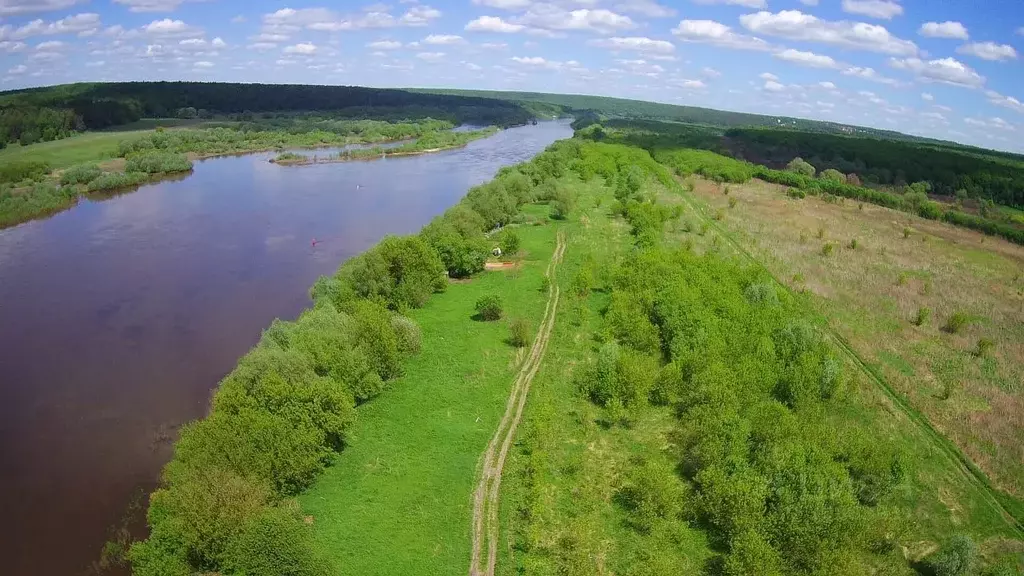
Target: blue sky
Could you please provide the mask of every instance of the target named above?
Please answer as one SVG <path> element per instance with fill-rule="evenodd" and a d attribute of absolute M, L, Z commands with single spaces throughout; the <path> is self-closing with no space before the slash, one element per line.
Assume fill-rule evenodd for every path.
<path fill-rule="evenodd" d="M 215 0 L 0 0 L 0 90 L 86 80 L 118 81 L 167 79 L 472 88 L 589 93 L 769 114 L 788 115 L 891 129 L 1002 149 L 1024 151 L 1024 74 L 1017 46 L 1024 50 L 1024 2 L 1013 0 L 551 0 L 394 0 L 389 2 L 296 0 L 283 2 Z"/>

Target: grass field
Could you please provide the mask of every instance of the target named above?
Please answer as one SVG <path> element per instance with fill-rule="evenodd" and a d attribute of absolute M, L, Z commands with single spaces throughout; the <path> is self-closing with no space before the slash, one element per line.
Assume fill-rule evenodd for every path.
<path fill-rule="evenodd" d="M 109 131 L 99 131 L 83 133 L 69 138 L 23 146 L 12 144 L 0 150 L 0 163 L 15 162 L 31 160 L 48 162 L 51 169 L 57 170 L 81 163 L 102 161 L 116 157 L 118 143 L 128 137 L 153 130 L 159 126 L 168 128 L 181 127 L 199 127 L 206 120 L 185 120 L 173 119 L 143 119 L 131 124 L 119 126 Z"/>
<path fill-rule="evenodd" d="M 868 362 L 874 363 L 886 379 L 940 430 L 966 452 L 1003 489 L 1018 496 L 1024 495 L 1024 285 L 1024 248 L 973 232 L 870 205 L 831 203 L 813 197 L 799 202 L 788 198 L 775 186 L 762 183 L 731 187 L 728 197 L 713 183 L 698 182 L 695 191 L 714 211 L 725 210 L 723 225 L 793 288 L 807 291 L 809 304 L 829 318 L 832 324 Z M 966 314 L 968 324 L 953 334 L 945 324 L 956 313 Z M 978 344 L 984 338 L 994 343 L 991 350 L 979 355 Z M 930 317 L 915 325 L 921 308 L 930 310 Z M 832 255 L 823 256 L 824 245 L 833 244 Z"/>
<path fill-rule="evenodd" d="M 332 562 L 336 573 L 362 576 L 404 574 L 448 574 L 465 571 L 470 559 L 470 522 L 475 468 L 502 414 L 515 373 L 526 349 L 515 349 L 506 342 L 509 332 L 507 319 L 527 318 L 536 331 L 548 296 L 540 290 L 545 267 L 554 250 L 557 224 L 552 224 L 520 227 L 523 264 L 517 269 L 484 273 L 467 282 L 453 282 L 445 293 L 434 296 L 426 306 L 409 314 L 423 330 L 423 351 L 407 363 L 405 375 L 380 397 L 359 408 L 357 421 L 344 455 L 301 500 L 303 509 L 313 517 L 317 540 Z M 506 318 L 495 323 L 472 320 L 475 300 L 491 293 L 502 296 Z M 547 206 L 525 206 L 524 213 L 547 216 Z"/>

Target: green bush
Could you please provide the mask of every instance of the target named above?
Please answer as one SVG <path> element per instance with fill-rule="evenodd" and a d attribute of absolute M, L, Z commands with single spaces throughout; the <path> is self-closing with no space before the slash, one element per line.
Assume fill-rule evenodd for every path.
<path fill-rule="evenodd" d="M 142 172 L 127 172 L 125 173 L 104 173 L 99 176 L 88 183 L 87 188 L 88 192 L 113 191 L 134 187 L 149 181 L 149 175 Z"/>
<path fill-rule="evenodd" d="M 982 337 L 978 340 L 976 348 L 974 352 L 977 357 L 984 357 L 988 356 L 996 344 L 990 339 Z"/>
<path fill-rule="evenodd" d="M 816 172 L 815 167 L 799 157 L 795 157 L 787 166 L 787 170 L 789 171 L 806 177 L 813 178 Z"/>
<path fill-rule="evenodd" d="M 530 344 L 531 336 L 530 326 L 528 321 L 524 319 L 515 319 L 510 322 L 509 327 L 509 343 L 515 347 L 520 348 L 526 347 Z"/>
<path fill-rule="evenodd" d="M 392 318 L 392 326 L 395 332 L 397 338 L 399 351 L 405 354 L 416 354 L 420 352 L 422 343 L 422 333 L 418 324 L 413 320 L 407 317 L 396 314 Z"/>
<path fill-rule="evenodd" d="M 730 199 L 729 197 L 728 204 L 729 208 L 733 208 L 737 205 L 738 201 L 735 197 L 731 197 Z"/>
<path fill-rule="evenodd" d="M 977 546 L 969 536 L 963 535 L 956 535 L 946 545 L 927 559 L 926 563 L 935 576 L 967 576 L 974 573 L 979 563 L 979 552 Z"/>
<path fill-rule="evenodd" d="M 126 172 L 140 172 L 150 174 L 165 173 L 186 172 L 191 170 L 193 166 L 191 161 L 183 154 L 163 153 L 147 153 L 129 157 L 124 168 Z"/>
<path fill-rule="evenodd" d="M 847 178 L 843 173 L 834 169 L 830 168 L 821 172 L 819 176 L 820 179 L 842 184 L 842 183 L 846 183 Z"/>
<path fill-rule="evenodd" d="M 681 514 L 685 496 L 685 488 L 671 466 L 655 461 L 644 459 L 632 461 L 622 486 L 617 490 L 616 499 L 628 512 L 630 525 L 636 530 L 645 534 L 650 533 L 655 524 L 663 520 L 674 520 Z"/>
<path fill-rule="evenodd" d="M 575 194 L 568 188 L 563 186 L 558 188 L 550 204 L 552 209 L 551 215 L 553 219 L 562 220 L 567 219 L 575 206 Z"/>
<path fill-rule="evenodd" d="M 479 298 L 474 306 L 478 317 L 485 321 L 495 321 L 501 319 L 503 312 L 502 302 L 499 296 L 494 295 L 490 295 Z"/>
<path fill-rule="evenodd" d="M 503 254 L 507 256 L 514 256 L 520 250 L 520 237 L 513 229 L 504 229 L 499 238 L 499 246 Z"/>
<path fill-rule="evenodd" d="M 858 242 L 856 238 L 853 239 L 852 238 L 848 246 L 851 250 L 856 250 L 858 247 Z"/>
<path fill-rule="evenodd" d="M 834 250 L 834 244 L 830 243 L 823 244 L 821 251 L 821 255 L 826 257 L 832 254 Z"/>
<path fill-rule="evenodd" d="M 943 327 L 944 331 L 951 334 L 960 334 L 972 321 L 971 317 L 966 312 L 957 311 L 948 317 L 946 322 Z"/>
<path fill-rule="evenodd" d="M 37 180 L 42 178 L 51 171 L 48 162 L 40 160 L 22 160 L 24 161 L 4 162 L 0 165 L 0 183 L 17 183 L 27 180 Z"/>
<path fill-rule="evenodd" d="M 918 310 L 913 320 L 913 324 L 917 326 L 923 326 L 928 323 L 931 315 L 931 309 L 926 307 L 922 307 L 918 309 Z"/>
<path fill-rule="evenodd" d="M 65 169 L 60 176 L 61 185 L 87 184 L 100 176 L 102 172 L 97 164 L 81 164 Z"/>
<path fill-rule="evenodd" d="M 305 524 L 297 505 L 268 507 L 259 514 L 247 520 L 229 542 L 223 564 L 226 573 L 250 576 L 328 576 L 331 572 L 330 566 L 320 554 L 315 542 L 312 527 Z"/>

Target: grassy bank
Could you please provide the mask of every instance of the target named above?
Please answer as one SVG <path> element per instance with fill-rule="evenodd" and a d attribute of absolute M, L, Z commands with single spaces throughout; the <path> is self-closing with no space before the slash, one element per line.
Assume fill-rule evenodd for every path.
<path fill-rule="evenodd" d="M 64 139 L 27 146 L 11 146 L 0 151 L 0 226 L 8 226 L 51 214 L 74 205 L 83 193 L 125 189 L 159 179 L 161 174 L 178 174 L 191 170 L 191 160 L 227 155 L 293 148 L 313 148 L 377 143 L 419 138 L 418 142 L 399 147 L 398 153 L 419 153 L 437 147 L 457 147 L 493 132 L 452 133 L 453 123 L 428 118 L 413 122 L 388 122 L 376 120 L 343 120 L 297 115 L 286 118 L 244 123 L 207 123 L 205 128 L 190 127 L 198 124 L 173 121 L 167 123 L 180 128 L 165 129 L 159 120 L 138 123 L 135 130 L 88 133 Z M 75 175 L 69 182 L 68 173 Z"/>
<path fill-rule="evenodd" d="M 343 473 L 348 447 L 362 446 L 364 438 L 352 424 L 361 413 L 368 412 L 371 432 L 376 414 L 388 414 L 392 390 L 397 412 L 406 410 L 422 384 L 419 377 L 433 374 L 449 346 L 435 340 L 424 342 L 422 329 L 405 314 L 418 314 L 434 331 L 441 326 L 429 313 L 473 315 L 472 302 L 442 298 L 436 309 L 428 305 L 450 286 L 448 278 L 468 278 L 483 271 L 485 258 L 496 241 L 510 247 L 516 237 L 510 230 L 491 240 L 483 233 L 503 224 L 533 220 L 519 209 L 530 202 L 550 200 L 545 182 L 564 173 L 564 154 L 557 149 L 541 154 L 542 161 L 504 170 L 493 182 L 471 189 L 463 201 L 414 236 L 385 238 L 378 246 L 344 264 L 335 276 L 321 278 L 311 290 L 316 305 L 294 322 L 274 322 L 258 344 L 218 386 L 209 417 L 185 426 L 177 443 L 174 458 L 165 469 L 163 486 L 151 497 L 149 518 L 151 537 L 134 545 L 130 554 L 135 574 L 143 576 L 205 572 L 267 576 L 335 573 L 339 551 L 323 545 L 353 521 L 350 517 L 307 516 L 297 500 L 333 464 Z M 537 294 L 511 288 L 499 274 L 467 284 L 456 284 L 453 290 L 486 290 L 490 296 L 506 295 L 509 312 L 531 319 Z M 510 350 L 510 345 L 494 340 L 507 326 L 482 323 L 477 329 L 491 351 Z M 360 479 L 344 475 L 323 486 L 333 495 L 351 488 L 343 483 Z M 542 253 L 546 239 L 540 231 L 531 231 L 525 247 Z M 481 399 L 500 392 L 495 381 L 484 381 Z M 488 369 L 492 366 L 468 355 L 470 369 Z M 431 354 L 412 361 L 424 345 L 431 346 Z M 533 262 L 526 261 L 521 273 L 532 278 Z M 388 442 L 371 434 L 365 442 Z M 445 482 L 445 472 L 440 470 L 434 481 Z M 463 467 L 474 460 L 466 452 Z"/>
<path fill-rule="evenodd" d="M 485 129 L 464 132 L 438 131 L 425 133 L 416 140 L 402 145 L 387 148 L 377 147 L 361 148 L 342 151 L 336 155 L 320 156 L 308 156 L 291 152 L 285 152 L 270 161 L 279 165 L 294 166 L 376 159 L 397 156 L 410 156 L 426 154 L 461 148 L 476 140 L 488 137 L 498 132 L 498 128 L 490 127 Z"/>

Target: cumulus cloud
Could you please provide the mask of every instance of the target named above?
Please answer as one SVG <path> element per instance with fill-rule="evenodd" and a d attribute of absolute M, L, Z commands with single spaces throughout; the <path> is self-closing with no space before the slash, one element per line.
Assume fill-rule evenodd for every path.
<path fill-rule="evenodd" d="M 11 68 L 6 73 L 15 75 L 24 73 L 29 69 L 23 64 L 21 64 Z"/>
<path fill-rule="evenodd" d="M 630 17 L 604 9 L 592 9 L 586 8 L 568 11 L 554 4 L 534 4 L 520 17 L 516 19 L 517 23 L 532 28 L 555 31 L 588 31 L 605 33 L 638 27 Z"/>
<path fill-rule="evenodd" d="M 934 38 L 957 39 L 967 40 L 969 36 L 966 28 L 962 23 L 955 21 L 947 21 L 943 22 L 927 22 L 921 25 L 918 33 L 922 36 Z"/>
<path fill-rule="evenodd" d="M 1003 44 L 1003 45 L 992 42 L 977 42 L 963 45 L 957 48 L 957 53 L 975 56 L 990 61 L 999 61 L 1016 59 L 1018 55 L 1016 51 L 1012 46 Z"/>
<path fill-rule="evenodd" d="M 857 22 L 843 21 L 827 21 L 796 10 L 788 10 L 774 14 L 766 11 L 740 16 L 740 23 L 751 32 L 799 41 L 818 42 L 854 49 L 877 52 L 898 56 L 908 56 L 917 54 L 918 48 L 913 42 L 895 37 L 883 26 Z"/>
<path fill-rule="evenodd" d="M 1024 113 L 1024 103 L 1017 99 L 1011 96 L 1006 96 L 994 91 L 987 91 L 986 95 L 991 103 L 1020 113 Z"/>
<path fill-rule="evenodd" d="M 763 89 L 770 92 L 781 92 L 785 90 L 785 86 L 778 82 L 774 80 L 768 80 L 763 84 Z"/>
<path fill-rule="evenodd" d="M 770 44 L 759 38 L 733 32 L 730 27 L 713 20 L 682 20 L 677 27 L 673 29 L 672 33 L 683 41 L 698 43 L 704 43 L 728 48 L 754 50 L 771 50 Z"/>
<path fill-rule="evenodd" d="M 708 78 L 719 78 L 722 74 L 721 72 L 713 68 L 709 67 L 704 67 L 701 71 L 702 75 Z"/>
<path fill-rule="evenodd" d="M 400 19 L 401 24 L 408 26 L 425 26 L 442 15 L 440 11 L 428 6 L 412 6 Z"/>
<path fill-rule="evenodd" d="M 430 35 L 425 38 L 423 42 L 426 44 L 437 45 L 451 45 L 464 44 L 465 40 L 461 36 L 455 35 L 446 35 L 443 34 L 439 35 Z"/>
<path fill-rule="evenodd" d="M 844 69 L 841 73 L 844 75 L 880 83 L 894 86 L 900 84 L 896 80 L 883 76 L 871 67 L 862 67 L 852 66 Z"/>
<path fill-rule="evenodd" d="M 756 9 L 762 9 L 767 7 L 767 0 L 692 0 L 697 4 L 711 5 L 716 4 L 720 4 L 733 5 Z"/>
<path fill-rule="evenodd" d="M 512 57 L 511 61 L 523 66 L 534 68 L 550 70 L 556 70 L 571 69 L 582 70 L 580 63 L 574 60 L 564 62 L 558 61 L 548 60 L 542 57 Z"/>
<path fill-rule="evenodd" d="M 58 50 L 64 47 L 66 45 L 60 41 L 47 41 L 39 44 L 34 48 L 38 51 Z"/>
<path fill-rule="evenodd" d="M 0 41 L 9 39 L 20 40 L 36 36 L 77 33 L 84 34 L 96 30 L 101 24 L 99 15 L 94 13 L 83 13 L 77 15 L 69 16 L 55 21 L 49 22 L 39 19 L 33 20 L 15 29 L 10 26 L 0 27 Z"/>
<path fill-rule="evenodd" d="M 161 20 L 155 20 L 142 28 L 143 32 L 148 35 L 164 37 L 177 37 L 198 36 L 202 34 L 202 30 L 195 27 L 191 26 L 180 20 L 163 19 Z"/>
<path fill-rule="evenodd" d="M 934 100 L 934 96 L 931 94 L 926 92 L 921 94 L 921 98 L 926 101 L 930 102 Z"/>
<path fill-rule="evenodd" d="M 211 42 L 211 46 L 215 48 L 222 48 L 226 47 L 226 43 L 223 39 L 219 37 L 215 37 Z"/>
<path fill-rule="evenodd" d="M 483 6 L 508 10 L 517 10 L 524 9 L 530 6 L 533 0 L 472 0 L 472 4 Z"/>
<path fill-rule="evenodd" d="M 197 68 L 210 68 L 214 67 L 214 63 L 213 63 L 209 61 L 196 61 L 198 62 L 194 62 L 193 66 Z"/>
<path fill-rule="evenodd" d="M 22 52 L 27 46 L 24 42 L 0 41 L 0 51 L 8 53 Z"/>
<path fill-rule="evenodd" d="M 970 67 L 952 58 L 945 58 L 926 61 L 916 58 L 899 59 L 891 58 L 889 62 L 893 68 L 913 72 L 920 80 L 939 82 L 959 86 L 975 88 L 984 84 L 985 79 Z"/>
<path fill-rule="evenodd" d="M 114 2 L 128 7 L 129 11 L 138 13 L 151 12 L 171 12 L 177 9 L 183 3 L 187 1 L 201 1 L 199 0 L 113 0 Z"/>
<path fill-rule="evenodd" d="M 291 54 L 310 55 L 316 53 L 317 48 L 314 44 L 306 42 L 308 43 L 299 43 L 294 45 L 286 46 L 283 50 L 284 53 Z"/>
<path fill-rule="evenodd" d="M 303 28 L 311 30 L 333 32 L 406 26 L 424 26 L 441 16 L 441 12 L 431 7 L 423 5 L 415 5 L 399 18 L 392 15 L 385 6 L 374 5 L 369 7 L 361 13 L 343 17 L 326 8 L 304 8 L 300 9 L 284 8 L 263 16 L 263 34 L 291 34 Z"/>
<path fill-rule="evenodd" d="M 40 12 L 54 11 L 66 9 L 77 4 L 85 2 L 87 0 L 0 0 L 0 15 L 15 15 Z"/>
<path fill-rule="evenodd" d="M 646 53 L 667 54 L 672 54 L 675 50 L 675 46 L 670 42 L 662 40 L 656 40 L 645 37 L 614 37 L 605 39 L 596 39 L 588 41 L 588 45 L 614 50 L 633 51 Z"/>
<path fill-rule="evenodd" d="M 470 22 L 465 26 L 465 30 L 477 32 L 510 33 L 516 33 L 524 31 L 526 27 L 522 25 L 508 22 L 499 17 L 491 16 L 482 16 Z"/>
<path fill-rule="evenodd" d="M 901 5 L 891 0 L 842 0 L 842 8 L 844 12 L 876 18 L 888 20 L 903 13 L 903 9 Z"/>
<path fill-rule="evenodd" d="M 416 57 L 422 60 L 430 62 L 436 62 L 442 60 L 446 54 L 443 52 L 420 52 L 416 54 Z"/>
<path fill-rule="evenodd" d="M 778 81 L 779 79 L 777 76 L 771 73 L 766 72 L 761 74 L 760 73 L 759 78 L 760 78 L 767 81 Z"/>
<path fill-rule="evenodd" d="M 806 51 L 801 51 L 793 49 L 787 49 L 773 54 L 776 58 L 800 65 L 810 67 L 836 69 L 840 65 L 831 57 Z"/>
<path fill-rule="evenodd" d="M 676 10 L 659 4 L 651 0 L 623 0 L 614 5 L 615 9 L 628 13 L 637 14 L 652 18 L 666 18 L 675 16 Z"/>
<path fill-rule="evenodd" d="M 380 40 L 366 44 L 366 47 L 376 50 L 394 50 L 402 48 L 402 43 L 398 41 L 388 40 Z"/>

